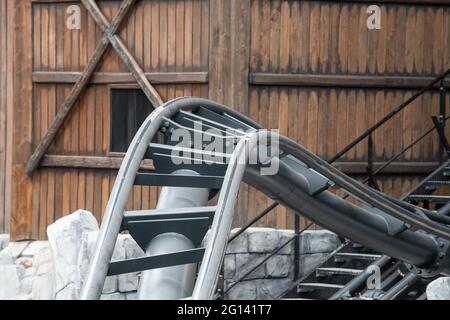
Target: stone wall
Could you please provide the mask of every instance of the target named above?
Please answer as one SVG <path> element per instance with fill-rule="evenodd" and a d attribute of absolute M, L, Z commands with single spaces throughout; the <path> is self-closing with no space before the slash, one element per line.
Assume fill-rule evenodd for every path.
<path fill-rule="evenodd" d="M 250 229 L 240 236 L 229 245 L 224 262 L 224 287 L 226 294 L 225 299 L 236 300 L 247 299 L 268 300 L 275 299 L 293 283 L 294 275 L 294 241 L 285 247 L 277 254 L 272 257 L 237 284 L 234 283 L 239 280 L 257 265 L 270 255 L 269 254 L 294 237 L 294 232 L 290 230 L 280 230 L 261 228 Z M 306 231 L 301 235 L 300 244 L 299 269 L 301 277 L 311 272 L 317 265 L 326 260 L 330 253 L 334 251 L 340 244 L 337 235 L 327 231 Z M 238 231 L 234 229 L 233 233 Z"/>
<path fill-rule="evenodd" d="M 47 228 L 49 242 L 22 242 L 8 243 L 8 237 L 0 237 L 0 272 L 0 299 L 45 300 L 69 300 L 78 299 L 98 234 L 99 227 L 91 212 L 79 211 L 71 215 L 63 218 Z M 277 247 L 293 237 L 293 231 L 256 228 L 247 231 L 229 245 L 224 262 L 224 284 L 226 290 Z M 273 299 L 292 284 L 293 276 L 294 246 L 293 242 L 252 273 L 243 281 L 237 284 L 227 292 L 226 299 Z M 300 270 L 302 275 L 308 273 L 340 244 L 337 236 L 327 231 L 309 231 L 302 234 L 300 252 Z M 139 283 L 140 273 L 108 277 L 103 291 L 102 300 L 135 300 Z M 141 257 L 144 253 L 129 235 L 119 235 L 112 260 L 120 260 Z"/>

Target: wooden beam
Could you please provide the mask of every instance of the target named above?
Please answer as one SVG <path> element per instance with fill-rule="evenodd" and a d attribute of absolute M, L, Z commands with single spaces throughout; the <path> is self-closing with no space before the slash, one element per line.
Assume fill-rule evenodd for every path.
<path fill-rule="evenodd" d="M 86 156 L 75 156 L 53 155 L 46 155 L 43 159 L 42 163 L 42 167 L 53 168 L 97 169 L 104 169 L 119 170 L 121 165 L 123 161 L 123 158 L 100 157 Z M 153 162 L 150 160 L 144 160 L 141 165 L 141 170 L 154 170 Z"/>
<path fill-rule="evenodd" d="M 377 176 L 390 175 L 426 175 L 432 172 L 439 166 L 439 162 L 395 162 L 378 174 Z M 335 167 L 347 174 L 352 175 L 365 175 L 367 172 L 367 162 L 339 162 L 334 164 Z M 374 162 L 374 170 L 379 169 L 385 163 L 381 162 Z"/>
<path fill-rule="evenodd" d="M 105 157 L 83 156 L 51 155 L 47 155 L 43 158 L 42 167 L 53 168 L 65 168 L 88 169 L 106 169 L 119 170 L 124 157 Z M 377 176 L 390 175 L 427 175 L 439 166 L 439 162 L 395 162 L 381 173 Z M 340 162 L 333 165 L 337 168 L 350 175 L 366 175 L 367 162 Z M 141 169 L 146 170 L 154 170 L 153 162 L 150 160 L 144 160 L 141 165 Z M 378 162 L 373 164 L 375 170 L 385 163 Z"/>
<path fill-rule="evenodd" d="M 123 61 L 127 66 L 147 97 L 155 108 L 163 104 L 163 101 L 159 94 L 150 83 L 141 67 L 130 52 L 119 36 L 109 30 L 109 22 L 100 9 L 94 0 L 82 0 L 82 2 L 88 11 L 97 23 L 101 29 L 108 37 L 110 42 Z"/>
<path fill-rule="evenodd" d="M 380 76 L 346 75 L 327 75 L 305 74 L 287 74 L 265 73 L 252 73 L 249 77 L 250 84 L 255 85 L 280 86 L 320 87 L 332 87 L 355 88 L 389 88 L 412 89 L 421 88 L 427 85 L 435 79 L 431 77 L 396 76 Z M 445 84 L 450 87 L 450 80 L 446 80 Z"/>
<path fill-rule="evenodd" d="M 39 143 L 28 162 L 26 169 L 27 174 L 31 175 L 38 166 L 42 158 L 48 149 L 66 120 L 71 110 L 81 93 L 88 83 L 101 58 L 106 51 L 109 44 L 109 37 L 116 32 L 124 18 L 136 0 L 124 0 L 119 9 L 111 24 L 107 29 L 89 62 L 86 66 L 82 74 L 59 109 L 56 116 L 44 137 Z"/>
<path fill-rule="evenodd" d="M 208 83 L 208 72 L 169 72 L 167 73 L 145 73 L 146 78 L 153 84 L 204 84 Z M 75 83 L 82 73 L 80 72 L 59 72 L 35 71 L 33 74 L 33 82 L 36 83 L 52 84 L 56 83 L 70 84 Z M 135 79 L 131 73 L 113 73 L 97 72 L 93 74 L 90 83 L 93 84 L 111 84 L 134 83 Z"/>
<path fill-rule="evenodd" d="M 382 4 L 403 5 L 422 5 L 429 6 L 433 5 L 438 6 L 450 6 L 450 0 L 337 0 L 333 1 L 329 1 L 327 2 L 344 3 L 349 3 L 372 4 Z M 77 3 L 81 2 L 81 0 L 32 0 L 33 3 Z M 321 0 L 303 0 L 305 1 L 316 2 Z M 107 0 L 98 0 L 101 1 L 109 1 Z"/>

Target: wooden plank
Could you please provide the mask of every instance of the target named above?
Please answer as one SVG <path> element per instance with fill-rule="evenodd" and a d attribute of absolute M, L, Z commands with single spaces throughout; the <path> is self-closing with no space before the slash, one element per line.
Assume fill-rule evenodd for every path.
<path fill-rule="evenodd" d="M 104 29 L 106 32 L 99 44 L 94 54 L 78 80 L 67 97 L 63 104 L 59 109 L 57 114 L 49 129 L 34 151 L 27 164 L 27 174 L 32 174 L 39 164 L 43 156 L 53 141 L 59 130 L 63 126 L 64 122 L 81 93 L 88 83 L 90 78 L 107 48 L 110 34 L 114 34 L 117 30 L 120 24 L 133 4 L 135 0 L 124 0 L 117 15 L 113 20 L 110 26 Z"/>
<path fill-rule="evenodd" d="M 369 70 L 371 69 L 370 66 L 372 63 L 376 64 L 376 71 L 381 74 L 385 72 L 386 67 L 387 37 L 387 33 L 388 27 L 379 29 L 375 36 L 371 31 L 368 36 L 368 43 L 371 44 L 377 40 L 377 46 L 373 50 L 374 51 L 376 50 L 373 55 L 370 56 L 369 63 Z M 386 21 L 387 26 L 387 10 L 385 6 L 381 10 L 381 17 L 382 21 Z M 372 49 L 370 52 L 372 53 Z M 375 47 L 374 45 L 371 46 Z"/>
<path fill-rule="evenodd" d="M 160 7 L 160 3 L 156 1 L 151 1 L 151 9 L 150 7 L 151 15 L 151 33 L 149 34 L 151 43 L 151 54 L 150 69 L 153 71 L 157 70 L 159 63 L 160 59 L 159 44 L 159 36 L 160 20 L 159 13 Z M 148 79 L 151 81 L 153 80 Z"/>
<path fill-rule="evenodd" d="M 111 169 L 115 170 L 119 169 L 122 163 L 123 158 L 102 157 L 98 156 L 79 156 L 57 155 L 46 155 L 42 162 L 42 167 L 53 168 L 66 168 L 89 169 Z M 151 160 L 145 160 L 142 162 L 141 169 L 144 170 L 154 170 L 153 164 Z"/>
<path fill-rule="evenodd" d="M 320 19 L 320 25 L 319 58 L 320 71 L 323 73 L 329 72 L 330 52 L 330 47 L 329 49 L 330 41 L 330 35 L 331 31 L 330 26 L 331 19 L 330 12 L 330 5 L 325 4 L 321 6 Z"/>
<path fill-rule="evenodd" d="M 319 72 L 320 45 L 320 39 L 321 35 L 320 26 L 320 3 L 311 3 L 310 22 L 310 26 L 309 49 L 309 64 L 310 70 L 314 73 Z"/>
<path fill-rule="evenodd" d="M 7 158 L 7 79 L 7 65 L 8 61 L 7 54 L 7 4 L 5 0 L 4 2 L 0 3 L 0 233 L 6 232 L 6 212 L 5 208 L 6 196 L 6 189 L 5 189 L 7 170 L 6 166 Z"/>
<path fill-rule="evenodd" d="M 201 16 L 201 11 L 202 1 L 197 1 L 193 0 L 192 3 L 192 60 L 193 70 L 200 70 L 201 66 L 201 25 L 202 21 Z"/>
<path fill-rule="evenodd" d="M 109 41 L 128 68 L 150 101 L 155 106 L 159 106 L 163 104 L 163 101 L 157 92 L 146 77 L 144 72 L 125 44 L 115 32 L 111 32 L 111 27 L 113 26 L 114 20 L 111 25 L 100 9 L 97 5 L 94 0 L 82 0 L 83 3 L 100 28 L 108 37 Z"/>
<path fill-rule="evenodd" d="M 14 95 L 9 93 L 13 92 L 14 70 L 13 64 L 14 48 L 13 44 L 15 40 L 15 29 L 14 25 L 15 21 L 14 14 L 14 6 L 7 2 L 6 10 L 7 14 L 11 18 L 7 20 L 6 26 L 7 32 L 7 39 L 5 53 L 7 62 L 6 75 L 7 84 L 6 85 L 6 109 L 6 123 L 13 124 L 13 117 Z M 12 208 L 12 183 L 13 169 L 12 165 L 13 159 L 13 125 L 6 125 L 6 170 L 5 193 L 5 232 L 9 233 L 10 229 L 11 214 Z"/>
<path fill-rule="evenodd" d="M 403 162 L 395 162 L 381 172 L 379 175 L 425 175 L 430 173 L 436 169 L 440 164 L 437 162 L 407 162 L 401 161 Z M 346 162 L 338 162 L 334 164 L 335 167 L 347 174 L 352 175 L 363 175 L 367 173 L 367 162 L 357 162 L 350 161 Z M 385 164 L 382 162 L 374 162 L 374 170 L 376 170 Z"/>
<path fill-rule="evenodd" d="M 450 5 L 450 0 L 375 0 L 377 1 L 369 0 L 345 0 L 345 2 L 349 3 L 374 4 L 372 3 L 388 4 L 392 4 L 415 5 L 420 5 L 429 6 L 433 5 L 440 6 L 446 6 Z M 31 0 L 31 2 L 36 3 L 78 3 L 83 0 Z M 306 0 L 302 2 L 312 2 L 318 0 Z M 100 1 L 111 1 L 109 0 L 97 0 Z"/>
<path fill-rule="evenodd" d="M 407 89 L 415 89 L 424 87 L 432 81 L 435 77 L 397 76 L 375 76 L 353 75 L 329 75 L 307 74 L 291 74 L 269 73 L 251 73 L 249 83 L 253 85 L 297 86 L 306 87 L 323 87 L 346 88 L 384 88 Z M 450 85 L 450 80 L 445 80 L 446 86 Z"/>
<path fill-rule="evenodd" d="M 32 181 L 25 173 L 25 164 L 31 152 L 32 134 L 32 85 L 31 81 L 32 61 L 32 43 L 30 40 L 32 37 L 32 12 L 31 3 L 23 1 L 10 1 L 12 17 L 10 18 L 14 20 L 14 30 L 12 42 L 14 46 L 13 60 L 11 61 L 11 65 L 21 67 L 13 69 L 11 93 L 14 97 L 14 105 L 12 118 L 14 125 L 12 139 L 12 197 L 11 220 L 15 222 L 11 224 L 11 235 L 13 240 L 29 239 L 32 231 Z"/>

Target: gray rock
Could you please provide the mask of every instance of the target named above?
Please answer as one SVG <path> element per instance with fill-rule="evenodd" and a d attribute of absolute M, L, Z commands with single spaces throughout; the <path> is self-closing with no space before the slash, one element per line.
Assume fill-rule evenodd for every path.
<path fill-rule="evenodd" d="M 27 269 L 26 268 L 23 276 L 24 278 L 33 277 L 37 275 L 37 270 L 33 265 L 33 267 Z"/>
<path fill-rule="evenodd" d="M 29 295 L 19 295 L 13 298 L 13 300 L 22 301 L 29 301 L 33 300 L 33 298 L 31 294 Z"/>
<path fill-rule="evenodd" d="M 119 275 L 118 280 L 118 288 L 120 292 L 125 293 L 136 291 L 138 290 L 139 286 L 139 281 L 140 273 L 131 273 L 133 274 L 129 274 Z"/>
<path fill-rule="evenodd" d="M 34 263 L 34 262 L 33 258 L 29 257 L 19 257 L 14 263 L 17 265 L 19 265 L 26 269 L 33 267 Z"/>
<path fill-rule="evenodd" d="M 119 234 L 116 244 L 112 259 L 112 261 L 118 261 L 123 260 L 127 257 L 126 256 L 125 250 L 123 242 L 124 240 L 124 236 Z M 103 293 L 108 294 L 114 293 L 118 291 L 119 285 L 119 276 L 114 276 L 110 277 L 107 277 L 105 283 L 103 290 Z M 93 250 L 94 249 L 92 245 L 92 252 Z M 126 276 L 128 275 L 124 275 L 122 276 Z"/>
<path fill-rule="evenodd" d="M 231 254 L 224 256 L 224 266 L 223 264 L 224 278 L 227 279 L 233 279 L 235 275 L 236 267 L 236 263 L 235 256 Z"/>
<path fill-rule="evenodd" d="M 62 301 L 77 300 L 79 297 L 80 291 L 80 287 L 78 283 L 68 283 L 67 286 L 61 289 L 55 293 L 55 299 L 58 300 Z"/>
<path fill-rule="evenodd" d="M 30 278 L 31 290 L 31 295 L 34 300 L 53 300 L 56 298 L 55 287 L 55 283 L 54 266 L 52 262 L 48 262 L 38 266 L 34 276 L 29 277 L 24 279 L 24 281 Z"/>
<path fill-rule="evenodd" d="M 33 300 L 54 300 L 55 298 L 54 282 L 54 278 L 52 273 L 48 272 L 38 275 L 32 283 L 32 291 L 31 295 L 33 298 Z"/>
<path fill-rule="evenodd" d="M 10 236 L 6 234 L 0 234 L 0 251 L 1 251 L 8 246 L 10 240 Z"/>
<path fill-rule="evenodd" d="M 20 295 L 30 296 L 32 299 L 32 294 L 34 282 L 36 281 L 38 277 L 34 276 L 29 276 L 23 278 L 20 284 Z"/>
<path fill-rule="evenodd" d="M 92 231 L 98 231 L 98 224 L 92 213 L 82 210 L 80 210 L 57 221 L 48 227 L 47 231 L 48 237 L 52 251 L 55 270 L 55 284 L 56 298 L 66 300 L 77 300 L 81 288 L 81 277 L 80 269 L 79 254 L 82 243 L 82 237 L 84 233 Z"/>
<path fill-rule="evenodd" d="M 109 301 L 107 300 L 113 301 L 117 301 L 126 300 L 126 294 L 120 293 L 114 293 L 110 294 L 104 294 L 101 296 L 101 300 L 104 300 Z"/>
<path fill-rule="evenodd" d="M 247 231 L 249 244 L 249 253 L 269 253 L 278 248 L 280 239 L 280 234 L 276 230 L 268 228 L 252 228 Z"/>
<path fill-rule="evenodd" d="M 27 247 L 30 243 L 30 241 L 21 241 L 17 242 L 13 242 L 9 243 L 7 247 L 1 252 L 9 256 L 14 260 L 21 256 L 22 253 Z"/>
<path fill-rule="evenodd" d="M 77 266 L 79 269 L 82 283 L 83 282 L 88 271 L 89 266 L 91 257 L 94 251 L 94 247 L 98 237 L 98 231 L 90 231 L 82 234 L 81 239 L 81 244 L 78 252 L 77 261 Z"/>
<path fill-rule="evenodd" d="M 34 257 L 39 254 L 42 250 L 49 249 L 51 249 L 48 241 L 33 241 L 35 242 L 31 242 L 23 251 L 21 255 L 22 256 L 30 257 Z"/>
<path fill-rule="evenodd" d="M 145 252 L 144 252 L 130 235 L 122 235 L 123 246 L 125 250 L 126 259 L 140 258 L 141 257 L 145 256 Z"/>
<path fill-rule="evenodd" d="M 235 257 L 236 271 L 233 280 L 239 280 L 252 269 L 264 259 L 268 255 L 262 254 L 236 254 Z M 266 277 L 266 266 L 267 265 L 263 264 L 246 277 L 245 280 L 261 279 Z"/>
<path fill-rule="evenodd" d="M 450 300 L 450 277 L 442 277 L 432 282 L 428 285 L 426 291 L 428 301 L 429 300 Z"/>
<path fill-rule="evenodd" d="M 18 295 L 20 295 L 21 283 L 22 277 L 23 279 L 24 269 L 17 265 L 0 265 L 0 300 L 11 300 Z"/>
<path fill-rule="evenodd" d="M 267 277 L 272 278 L 286 278 L 293 274 L 293 256 L 287 255 L 275 255 L 268 260 L 266 268 L 267 270 Z"/>
<path fill-rule="evenodd" d="M 137 292 L 130 292 L 126 294 L 126 300 L 129 300 L 134 301 L 138 300 L 138 296 Z"/>
<path fill-rule="evenodd" d="M 3 253 L 0 253 L 0 265 L 5 265 L 14 264 L 14 260 L 8 255 Z"/>
<path fill-rule="evenodd" d="M 80 278 L 80 288 L 81 288 L 85 278 L 87 275 L 88 270 L 98 236 L 98 231 L 90 231 L 83 234 L 81 238 L 81 244 L 77 260 L 77 269 L 79 270 Z M 113 255 L 112 261 L 123 260 L 126 258 L 124 243 L 125 235 L 119 235 Z M 107 277 L 104 285 L 103 292 L 105 294 L 110 294 L 116 292 L 118 289 L 118 276 L 114 276 L 112 277 Z"/>
<path fill-rule="evenodd" d="M 255 281 L 245 281 L 237 284 L 229 290 L 225 297 L 226 300 L 256 300 L 257 298 L 257 287 Z M 225 290 L 229 289 L 228 288 L 232 283 L 230 282 L 226 282 L 225 285 Z"/>
<path fill-rule="evenodd" d="M 40 276 L 45 275 L 53 275 L 54 272 L 53 263 L 49 262 L 50 263 L 40 264 L 42 265 L 35 267 L 37 268 L 36 273 L 36 275 Z"/>
<path fill-rule="evenodd" d="M 33 258 L 34 262 L 34 266 L 38 268 L 43 265 L 48 264 L 53 264 L 52 250 L 51 250 L 50 246 L 42 248 Z"/>
<path fill-rule="evenodd" d="M 315 268 L 328 259 L 329 255 L 328 253 L 317 253 L 319 254 L 314 254 L 300 255 L 299 264 L 299 269 L 300 275 L 298 276 L 302 277 L 307 275 L 312 272 Z"/>
<path fill-rule="evenodd" d="M 142 249 L 141 249 L 130 235 L 122 235 L 119 237 L 120 241 L 116 246 L 116 250 L 121 252 L 125 255 L 123 259 L 132 259 L 141 257 L 145 255 Z M 130 274 L 118 275 L 118 289 L 120 292 L 127 293 L 137 291 L 139 287 L 140 273 L 134 273 Z M 118 253 L 116 252 L 116 258 L 118 257 L 117 255 Z M 124 249 L 120 249 L 121 246 Z"/>
<path fill-rule="evenodd" d="M 255 282 L 257 289 L 257 300 L 272 300 L 276 299 L 288 289 L 293 283 L 293 279 L 277 279 L 272 280 L 266 279 L 268 280 L 256 280 Z"/>
<path fill-rule="evenodd" d="M 334 251 L 340 244 L 340 242 L 337 235 L 329 231 L 323 230 L 318 231 L 306 231 L 301 235 L 300 246 L 300 253 L 303 254 L 328 253 Z"/>
<path fill-rule="evenodd" d="M 248 232 L 246 231 L 236 238 L 231 242 L 228 244 L 226 252 L 227 254 L 242 253 L 248 253 L 249 249 Z M 236 234 L 241 229 L 235 229 L 231 231 L 230 236 L 232 236 Z"/>

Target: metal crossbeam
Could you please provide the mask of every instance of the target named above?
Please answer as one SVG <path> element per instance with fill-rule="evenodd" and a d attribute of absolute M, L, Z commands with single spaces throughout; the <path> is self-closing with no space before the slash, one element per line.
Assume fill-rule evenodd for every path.
<path fill-rule="evenodd" d="M 27 174 L 31 175 L 39 165 L 43 157 L 55 139 L 57 134 L 67 119 L 76 102 L 87 85 L 110 43 L 128 67 L 146 95 L 154 106 L 158 106 L 163 103 L 162 99 L 147 79 L 144 72 L 128 50 L 124 43 L 116 34 L 119 27 L 129 12 L 136 0 L 123 0 L 116 15 L 110 23 L 103 14 L 94 0 L 81 0 L 88 11 L 98 24 L 104 33 L 94 53 L 70 92 L 59 109 L 56 116 L 45 135 L 39 143 L 29 160 L 26 169 Z"/>
<path fill-rule="evenodd" d="M 195 249 L 160 255 L 144 257 L 127 260 L 112 262 L 109 267 L 108 276 L 119 275 L 150 270 L 197 263 L 202 260 L 205 250 L 204 248 Z"/>

